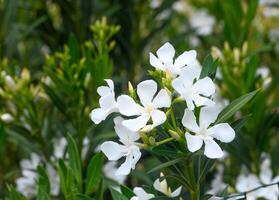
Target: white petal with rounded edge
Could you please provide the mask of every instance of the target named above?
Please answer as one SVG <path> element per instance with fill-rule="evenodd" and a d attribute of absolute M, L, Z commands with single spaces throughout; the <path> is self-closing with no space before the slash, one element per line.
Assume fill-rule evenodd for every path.
<path fill-rule="evenodd" d="M 197 80 L 197 81 L 193 86 L 193 90 L 199 94 L 201 94 L 205 96 L 209 96 L 213 94 L 214 94 L 215 90 L 215 86 L 213 82 L 209 77 L 205 77 L 205 78 Z"/>
<path fill-rule="evenodd" d="M 151 80 L 145 80 L 147 81 L 143 81 L 137 85 L 137 93 L 141 102 L 143 105 L 150 104 L 157 90 L 157 83 L 155 81 Z"/>
<path fill-rule="evenodd" d="M 180 186 L 180 187 L 175 190 L 175 191 L 171 193 L 171 197 L 174 197 L 172 198 L 179 196 L 181 192 L 182 188 L 182 186 Z"/>
<path fill-rule="evenodd" d="M 189 51 L 185 51 L 184 53 L 177 57 L 174 63 L 174 66 L 177 68 L 181 68 L 187 65 L 188 66 L 190 66 L 195 62 L 197 54 L 195 50 L 191 50 Z"/>
<path fill-rule="evenodd" d="M 126 116 L 131 116 L 140 115 L 141 113 L 142 107 L 135 102 L 130 96 L 126 95 L 122 95 L 118 97 L 117 102 L 117 103 L 119 110 L 120 113 Z"/>
<path fill-rule="evenodd" d="M 210 135 L 211 136 L 221 141 L 221 142 L 228 143 L 232 141 L 235 137 L 235 132 L 232 128 L 228 123 L 222 123 L 220 124 L 214 125 L 214 126 L 208 129 L 208 131 Z"/>
<path fill-rule="evenodd" d="M 168 93 L 165 89 L 161 89 L 158 94 L 157 94 L 152 102 L 153 105 L 157 108 L 166 108 L 170 107 L 171 103 L 171 99 Z"/>
<path fill-rule="evenodd" d="M 115 107 L 116 107 L 115 102 L 114 94 L 110 93 L 108 94 L 104 96 L 103 96 L 99 99 L 100 107 L 104 109 L 109 109 Z"/>
<path fill-rule="evenodd" d="M 166 188 L 168 188 L 166 180 L 164 178 L 160 183 L 159 177 L 158 180 L 157 178 L 153 184 L 153 187 L 158 191 L 164 194 L 167 194 L 168 193 L 168 189 Z"/>
<path fill-rule="evenodd" d="M 149 61 L 152 66 L 161 70 L 164 70 L 164 65 L 162 63 L 154 54 L 150 53 L 149 54 Z"/>
<path fill-rule="evenodd" d="M 183 119 L 182 117 L 182 122 L 183 126 L 190 130 L 192 132 L 197 133 L 199 130 L 200 129 L 196 122 L 196 118 L 193 112 L 188 109 L 185 109 Z"/>
<path fill-rule="evenodd" d="M 166 121 L 166 116 L 164 112 L 159 110 L 154 110 L 156 111 L 153 111 L 151 115 L 153 123 L 153 127 L 155 127 L 162 124 Z"/>
<path fill-rule="evenodd" d="M 106 110 L 99 108 L 95 108 L 97 109 L 93 109 L 90 114 L 90 117 L 92 121 L 96 124 L 98 124 L 106 118 L 108 114 L 108 110 Z"/>
<path fill-rule="evenodd" d="M 175 54 L 175 50 L 173 46 L 168 42 L 163 45 L 163 46 L 158 49 L 156 53 L 158 57 L 162 62 L 166 63 L 170 62 L 171 63 L 173 62 L 173 58 Z"/>
<path fill-rule="evenodd" d="M 135 187 L 133 190 L 134 194 L 136 194 L 136 196 L 137 196 L 139 200 L 148 200 L 155 197 L 153 194 L 150 194 L 144 191 L 143 188 L 139 187 Z"/>
<path fill-rule="evenodd" d="M 118 136 L 121 140 L 122 142 L 127 141 L 131 142 L 131 141 L 135 142 L 134 141 L 138 140 L 140 136 L 139 135 L 137 132 L 132 131 L 126 127 L 122 124 L 122 121 L 124 121 L 123 119 L 120 123 L 116 124 L 114 128 L 115 128 L 115 131 Z"/>
<path fill-rule="evenodd" d="M 198 67 L 194 66 L 186 66 L 188 67 L 184 67 L 181 71 L 181 75 L 180 76 L 182 79 L 184 84 L 188 85 L 192 85 L 194 80 L 194 79 L 198 79 L 200 75 L 201 70 Z"/>
<path fill-rule="evenodd" d="M 172 81 L 172 86 L 176 92 L 177 92 L 181 95 L 183 94 L 184 90 L 185 89 L 183 84 L 184 82 L 182 78 L 180 77 L 176 78 Z"/>
<path fill-rule="evenodd" d="M 141 154 L 140 150 L 138 146 L 133 146 L 132 149 L 133 147 L 131 154 L 132 157 L 131 162 L 131 168 L 134 169 L 135 169 L 135 167 L 141 156 Z"/>
<path fill-rule="evenodd" d="M 188 133 L 185 133 L 185 136 L 187 144 L 188 149 L 190 152 L 194 152 L 198 150 L 202 147 L 203 141 L 199 136 L 195 136 Z"/>
<path fill-rule="evenodd" d="M 101 86 L 97 88 L 97 93 L 101 96 L 107 95 L 107 94 L 111 92 L 111 89 L 109 87 L 105 86 Z"/>
<path fill-rule="evenodd" d="M 194 101 L 196 106 L 198 107 L 203 106 L 212 106 L 216 105 L 214 101 L 206 97 L 200 96 L 201 95 L 196 95 L 193 97 L 193 101 Z"/>
<path fill-rule="evenodd" d="M 134 119 L 124 120 L 122 123 L 123 125 L 132 131 L 138 131 L 146 125 L 150 117 L 145 115 L 140 115 L 140 116 Z"/>
<path fill-rule="evenodd" d="M 187 108 L 192 111 L 193 109 L 194 111 L 195 106 L 193 102 L 193 99 L 189 96 L 184 96 L 184 98 L 186 102 Z"/>
<path fill-rule="evenodd" d="M 209 158 L 213 159 L 217 158 L 221 158 L 223 156 L 223 152 L 219 145 L 212 139 L 205 139 L 204 142 L 205 143 L 205 147 L 204 154 Z"/>
<path fill-rule="evenodd" d="M 208 128 L 208 127 L 211 123 L 215 122 L 220 112 L 220 107 L 216 106 L 204 106 L 206 107 L 202 107 L 200 111 L 199 124 L 201 128 Z"/>
<path fill-rule="evenodd" d="M 102 144 L 100 148 L 101 150 L 106 156 L 109 160 L 117 160 L 123 156 L 125 152 L 124 153 L 125 147 L 123 145 L 119 145 L 118 143 L 110 141 L 107 141 Z"/>

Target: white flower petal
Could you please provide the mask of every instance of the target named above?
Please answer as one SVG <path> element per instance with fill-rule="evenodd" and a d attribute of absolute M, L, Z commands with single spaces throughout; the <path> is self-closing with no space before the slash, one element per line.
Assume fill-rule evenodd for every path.
<path fill-rule="evenodd" d="M 157 83 L 155 81 L 151 80 L 145 80 L 147 81 L 143 81 L 137 85 L 137 93 L 141 102 L 143 105 L 150 104 L 157 90 Z"/>
<path fill-rule="evenodd" d="M 111 92 L 111 89 L 109 87 L 105 86 L 101 86 L 97 88 L 97 93 L 101 96 L 107 95 L 107 94 Z"/>
<path fill-rule="evenodd" d="M 162 124 L 166 121 L 166 117 L 165 113 L 159 110 L 154 110 L 156 111 L 153 111 L 151 115 L 153 123 L 153 127 L 155 127 Z"/>
<path fill-rule="evenodd" d="M 180 187 L 175 190 L 175 191 L 171 193 L 171 197 L 174 197 L 172 198 L 179 196 L 181 192 L 182 188 L 182 186 L 180 186 Z"/>
<path fill-rule="evenodd" d="M 193 102 L 193 99 L 191 97 L 187 96 L 183 97 L 185 98 L 186 104 L 188 109 L 192 111 L 193 109 L 194 111 L 195 106 Z"/>
<path fill-rule="evenodd" d="M 125 147 L 123 145 L 119 145 L 118 143 L 110 141 L 107 141 L 102 144 L 100 148 L 101 150 L 106 156 L 109 160 L 117 160 L 123 156 L 125 152 L 123 151 Z"/>
<path fill-rule="evenodd" d="M 182 123 L 184 127 L 185 127 L 191 131 L 195 133 L 197 133 L 199 131 L 199 127 L 196 122 L 196 118 L 193 112 L 188 109 L 185 109 L 183 118 L 182 119 Z"/>
<path fill-rule="evenodd" d="M 123 125 L 132 131 L 138 131 L 146 125 L 150 117 L 145 115 L 140 115 L 140 116 L 134 119 L 124 120 L 122 123 Z"/>
<path fill-rule="evenodd" d="M 205 78 L 198 80 L 197 81 L 193 86 L 193 90 L 199 94 L 201 94 L 205 96 L 209 96 L 213 94 L 215 91 L 215 86 L 213 82 L 209 77 L 205 77 Z"/>
<path fill-rule="evenodd" d="M 131 116 L 140 115 L 141 113 L 142 107 L 135 102 L 130 96 L 126 95 L 122 95 L 118 97 L 117 102 L 119 110 L 120 113 L 126 116 Z"/>
<path fill-rule="evenodd" d="M 105 80 L 107 83 L 109 87 L 113 92 L 114 90 L 114 84 L 112 80 L 110 79 L 105 79 Z"/>
<path fill-rule="evenodd" d="M 149 54 L 149 61 L 152 66 L 161 70 L 164 70 L 164 65 L 162 63 L 154 54 L 150 53 Z"/>
<path fill-rule="evenodd" d="M 171 63 L 173 62 L 173 58 L 175 54 L 175 50 L 173 46 L 168 42 L 163 45 L 163 46 L 158 49 L 156 53 L 160 60 L 165 63 Z"/>
<path fill-rule="evenodd" d="M 101 108 L 95 108 L 97 109 L 93 109 L 90 114 L 90 117 L 92 121 L 96 124 L 98 124 L 102 121 L 105 120 L 109 113 L 108 110 L 105 110 Z"/>
<path fill-rule="evenodd" d="M 192 85 L 194 80 L 194 79 L 198 79 L 200 75 L 201 69 L 195 66 L 186 66 L 188 67 L 184 67 L 181 71 L 181 75 L 180 76 L 182 79 L 185 85 Z"/>
<path fill-rule="evenodd" d="M 103 96 L 99 99 L 100 107 L 104 109 L 109 109 L 115 106 L 116 106 L 115 103 L 115 101 L 114 94 L 110 93 L 108 94 L 104 96 Z"/>
<path fill-rule="evenodd" d="M 217 106 L 205 106 L 207 107 L 202 107 L 200 112 L 199 123 L 200 127 L 204 128 L 208 128 L 211 123 L 215 122 L 220 112 L 220 108 Z"/>
<path fill-rule="evenodd" d="M 132 160 L 130 159 L 132 159 L 131 156 L 128 155 L 126 158 L 124 163 L 122 163 L 116 172 L 115 176 L 116 174 L 117 176 L 121 175 L 128 175 L 130 173 L 131 169 Z"/>
<path fill-rule="evenodd" d="M 168 93 L 165 89 L 161 89 L 157 95 L 155 97 L 152 103 L 156 108 L 166 108 L 170 107 L 171 103 L 171 99 Z"/>
<path fill-rule="evenodd" d="M 188 66 L 190 66 L 195 62 L 197 54 L 195 50 L 191 50 L 189 51 L 185 51 L 184 53 L 177 57 L 174 63 L 174 66 L 177 68 L 181 68 L 187 65 Z"/>
<path fill-rule="evenodd" d="M 213 159 L 217 158 L 221 158 L 223 156 L 223 152 L 219 145 L 212 139 L 205 139 L 204 142 L 205 143 L 205 147 L 204 154 L 209 158 Z"/>
<path fill-rule="evenodd" d="M 126 127 L 124 126 L 123 126 L 122 122 L 125 120 L 123 119 L 117 123 L 114 128 L 115 128 L 115 131 L 118 136 L 121 140 L 122 141 L 135 141 L 139 139 L 140 137 L 138 133 L 133 131 L 132 131 Z"/>
<path fill-rule="evenodd" d="M 134 169 L 135 169 L 135 167 L 141 156 L 141 154 L 140 150 L 138 146 L 134 146 L 131 153 L 131 158 L 132 156 L 131 163 L 131 168 Z"/>
<path fill-rule="evenodd" d="M 206 97 L 200 96 L 201 95 L 197 95 L 193 97 L 193 101 L 194 101 L 196 106 L 198 107 L 203 106 L 212 106 L 216 105 L 214 101 Z"/>
<path fill-rule="evenodd" d="M 184 87 L 184 83 L 183 85 L 184 81 L 183 78 L 179 77 L 177 78 L 175 78 L 172 82 L 172 86 L 176 92 L 177 92 L 181 95 L 182 95 L 185 88 Z"/>
<path fill-rule="evenodd" d="M 148 200 L 155 197 L 153 194 L 150 194 L 144 191 L 143 188 L 139 187 L 135 187 L 133 190 L 134 194 L 138 197 L 138 200 Z"/>
<path fill-rule="evenodd" d="M 220 124 L 214 125 L 214 126 L 208 129 L 208 131 L 210 135 L 211 136 L 222 142 L 227 143 L 231 142 L 235 137 L 235 132 L 228 123 L 222 123 Z"/>
<path fill-rule="evenodd" d="M 198 150 L 202 147 L 203 141 L 199 136 L 195 136 L 188 133 L 185 133 L 185 136 L 187 144 L 188 149 L 190 152 L 194 152 Z"/>

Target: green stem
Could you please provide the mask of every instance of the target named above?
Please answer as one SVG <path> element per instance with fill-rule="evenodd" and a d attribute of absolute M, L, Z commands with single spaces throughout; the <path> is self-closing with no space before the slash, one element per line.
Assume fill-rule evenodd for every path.
<path fill-rule="evenodd" d="M 175 139 L 171 137 L 172 138 L 167 138 L 161 141 L 155 143 L 155 145 L 161 145 L 169 142 Z"/>

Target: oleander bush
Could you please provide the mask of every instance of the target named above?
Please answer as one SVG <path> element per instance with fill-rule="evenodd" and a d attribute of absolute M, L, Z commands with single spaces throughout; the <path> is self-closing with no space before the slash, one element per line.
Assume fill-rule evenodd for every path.
<path fill-rule="evenodd" d="M 111 200 L 123 200 L 176 199 L 181 200 L 258 199 L 277 200 L 279 196 L 279 59 L 279 2 L 275 0 L 122 0 L 82 0 L 78 1 L 62 0 L 0 0 L 0 199 L 7 200 Z"/>

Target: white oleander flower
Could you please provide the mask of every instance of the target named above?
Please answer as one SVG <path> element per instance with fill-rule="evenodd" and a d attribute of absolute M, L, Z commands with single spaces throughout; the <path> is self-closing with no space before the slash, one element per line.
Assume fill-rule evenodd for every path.
<path fill-rule="evenodd" d="M 157 179 L 156 179 L 153 185 L 154 188 L 158 191 L 166 195 L 166 196 L 174 198 L 175 197 L 179 196 L 181 192 L 182 188 L 182 186 L 181 186 L 178 188 L 173 192 L 172 192 L 170 187 L 168 187 L 166 180 L 167 179 L 162 180 L 161 182 L 159 178 Z M 164 177 L 164 175 L 161 171 L 160 176 L 160 177 Z"/>
<path fill-rule="evenodd" d="M 197 107 L 205 105 L 211 105 L 216 104 L 210 99 L 206 97 L 208 97 L 215 93 L 215 86 L 212 80 L 208 77 L 203 78 L 198 80 L 195 83 L 194 81 L 199 78 L 201 70 L 200 68 L 191 66 L 185 68 L 181 71 L 181 75 L 172 81 L 172 85 L 173 87 L 180 95 L 186 102 L 188 109 L 193 110 L 196 104 Z"/>
<path fill-rule="evenodd" d="M 137 93 L 141 102 L 142 106 L 136 103 L 132 98 L 127 95 L 122 95 L 118 97 L 117 101 L 119 108 L 120 113 L 126 116 L 139 116 L 133 119 L 127 119 L 122 122 L 124 126 L 133 131 L 138 131 L 143 128 L 151 130 L 153 128 L 164 123 L 166 120 L 166 116 L 164 112 L 158 109 L 161 108 L 165 108 L 170 107 L 171 103 L 171 99 L 166 90 L 162 89 L 155 95 L 157 91 L 157 83 L 152 80 L 147 80 L 138 84 L 137 89 Z M 152 120 L 152 124 L 146 125 L 151 118 Z"/>
<path fill-rule="evenodd" d="M 261 185 L 259 181 L 258 177 L 253 174 L 249 174 L 245 175 L 246 174 L 241 174 L 237 177 L 236 184 L 236 190 L 239 192 L 245 192 L 260 186 Z M 249 200 L 255 200 L 259 198 L 260 197 L 258 189 L 257 191 L 251 192 L 246 195 L 246 199 Z"/>
<path fill-rule="evenodd" d="M 260 167 L 260 181 L 264 184 L 270 184 L 279 182 L 279 175 L 273 178 L 273 174 L 270 164 L 271 166 L 271 161 L 269 157 L 266 157 L 263 161 Z M 259 191 L 259 196 L 263 197 L 269 200 L 277 200 L 279 196 L 279 190 L 277 185 L 276 184 L 268 187 L 262 188 Z"/>
<path fill-rule="evenodd" d="M 163 46 L 158 49 L 156 53 L 158 57 L 158 59 L 154 54 L 150 53 L 149 52 L 150 60 L 150 64 L 157 69 L 165 71 L 168 74 L 172 77 L 174 77 L 180 74 L 182 67 L 194 65 L 192 64 L 196 62 L 196 58 L 197 54 L 195 50 L 186 51 L 179 56 L 174 60 L 175 53 L 175 49 L 174 48 L 171 44 L 167 42 Z"/>
<path fill-rule="evenodd" d="M 204 154 L 209 158 L 220 158 L 223 156 L 223 152 L 219 145 L 213 140 L 216 139 L 222 142 L 227 143 L 231 142 L 235 136 L 235 132 L 228 123 L 222 123 L 214 125 L 210 128 L 210 124 L 214 123 L 216 120 L 220 111 L 219 107 L 215 106 L 207 106 L 201 108 L 200 112 L 199 121 L 199 125 L 197 124 L 195 115 L 191 110 L 185 109 L 184 115 L 182 121 L 183 126 L 187 128 L 191 132 L 195 134 L 193 135 L 188 132 L 185 133 L 187 144 L 188 149 L 190 152 L 194 152 L 198 150 L 202 147 L 203 143 L 205 143 L 205 147 Z"/>
<path fill-rule="evenodd" d="M 155 197 L 154 195 L 146 192 L 143 188 L 139 187 L 135 187 L 133 190 L 133 191 L 136 196 L 134 196 L 130 199 L 133 200 L 147 200 L 151 199 Z"/>
<path fill-rule="evenodd" d="M 270 77 L 270 72 L 269 68 L 265 67 L 267 66 L 263 66 L 259 68 L 256 71 L 256 76 L 260 76 L 263 81 L 263 88 L 267 88 L 267 86 L 271 83 L 272 79 L 271 75 Z"/>
<path fill-rule="evenodd" d="M 55 138 L 53 142 L 53 150 L 54 148 L 53 153 L 54 159 L 60 159 L 64 157 L 62 156 L 64 156 L 67 144 L 67 142 L 66 138 L 62 137 L 60 138 Z"/>
<path fill-rule="evenodd" d="M 36 172 L 37 168 L 40 163 L 40 158 L 37 154 L 33 153 L 32 153 L 30 159 L 24 159 L 20 162 L 20 166 L 22 171 L 22 177 L 21 177 L 16 180 L 16 188 L 18 192 L 19 192 L 29 199 L 35 197 L 37 193 L 37 184 L 38 176 Z"/>
<path fill-rule="evenodd" d="M 108 86 L 102 86 L 98 87 L 97 91 L 100 96 L 101 96 L 99 100 L 100 108 L 93 109 L 91 113 L 90 114 L 91 119 L 95 124 L 99 124 L 101 121 L 105 120 L 108 115 L 114 112 L 118 112 L 117 104 L 115 100 L 114 85 L 113 81 L 109 79 L 105 79 L 106 83 L 107 81 Z"/>
<path fill-rule="evenodd" d="M 122 185 L 125 181 L 127 177 L 126 175 L 116 175 L 116 172 L 118 168 L 117 167 L 117 162 L 115 161 L 109 161 L 104 165 L 103 169 L 104 175 L 109 178 L 113 180 Z"/>
<path fill-rule="evenodd" d="M 207 10 L 206 10 L 203 9 L 196 12 L 194 12 L 189 21 L 191 26 L 192 27 L 194 28 L 197 34 L 197 35 L 204 36 L 210 35 L 212 33 L 214 25 L 215 25 L 215 18 L 208 14 Z"/>
<path fill-rule="evenodd" d="M 119 144 L 115 142 L 111 141 L 104 142 L 101 146 L 101 150 L 106 156 L 109 160 L 114 161 L 118 160 L 122 157 L 126 157 L 126 159 L 124 163 L 119 167 L 115 174 L 118 175 L 127 175 L 130 173 L 131 169 L 135 169 L 135 166 L 139 159 L 140 159 L 141 155 L 140 149 L 135 141 L 137 141 L 140 137 L 138 132 L 134 132 L 128 129 L 124 126 L 122 124 L 123 119 L 120 117 L 118 117 L 114 119 L 115 125 L 115 130 L 122 144 Z"/>

